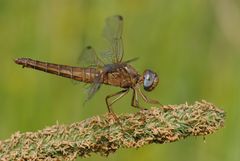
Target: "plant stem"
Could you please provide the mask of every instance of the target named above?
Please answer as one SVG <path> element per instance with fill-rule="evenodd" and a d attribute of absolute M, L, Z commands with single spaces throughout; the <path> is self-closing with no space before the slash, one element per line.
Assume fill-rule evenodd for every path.
<path fill-rule="evenodd" d="M 106 114 L 103 116 L 95 116 L 86 120 L 68 125 L 55 125 L 36 132 L 16 133 L 9 139 L 0 142 L 0 161 L 11 160 L 74 160 L 79 156 L 86 157 L 93 153 L 98 153 L 104 156 L 106 156 L 120 148 L 139 148 L 146 144 L 157 143 L 162 144 L 177 141 L 185 138 L 189 136 L 204 136 L 212 133 L 224 126 L 225 113 L 212 104 L 205 101 L 201 101 L 191 105 L 186 104 L 176 105 L 167 105 L 157 108 L 155 107 L 148 110 L 143 110 L 133 114 L 127 114 L 119 115 L 117 121 L 112 114 Z"/>

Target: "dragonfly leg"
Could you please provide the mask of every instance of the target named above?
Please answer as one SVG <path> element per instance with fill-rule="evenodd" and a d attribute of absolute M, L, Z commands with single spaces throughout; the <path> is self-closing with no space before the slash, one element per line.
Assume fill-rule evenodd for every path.
<path fill-rule="evenodd" d="M 123 90 L 113 94 L 108 95 L 105 99 L 108 109 L 109 113 L 114 111 L 112 109 L 111 106 L 111 105 L 115 103 L 115 102 L 121 98 L 129 92 L 129 89 L 125 89 Z M 116 97 L 113 101 L 109 103 L 109 99 L 113 97 L 114 97 L 117 96 L 119 97 Z"/>
<path fill-rule="evenodd" d="M 150 99 L 144 95 L 140 89 L 141 88 L 138 88 L 138 92 L 143 99 L 146 103 L 155 104 L 161 104 L 159 105 L 163 106 L 159 101 Z"/>
<path fill-rule="evenodd" d="M 138 96 L 135 88 L 133 88 L 133 94 L 131 104 L 133 107 L 140 109 L 146 109 L 140 106 L 139 105 Z"/>

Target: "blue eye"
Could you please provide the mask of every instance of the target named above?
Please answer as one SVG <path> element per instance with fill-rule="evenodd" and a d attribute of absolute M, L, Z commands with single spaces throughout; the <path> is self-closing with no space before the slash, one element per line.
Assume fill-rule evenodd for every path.
<path fill-rule="evenodd" d="M 144 73 L 144 80 L 143 84 L 144 88 L 146 91 L 150 91 L 154 89 L 157 85 L 158 81 L 158 77 L 157 76 L 155 72 L 154 74 L 154 72 L 150 70 L 146 70 Z"/>

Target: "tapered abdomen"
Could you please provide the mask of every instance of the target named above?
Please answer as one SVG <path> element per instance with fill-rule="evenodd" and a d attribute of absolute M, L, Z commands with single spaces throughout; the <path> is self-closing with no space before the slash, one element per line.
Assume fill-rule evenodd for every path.
<path fill-rule="evenodd" d="M 23 66 L 24 67 L 30 68 L 42 71 L 60 76 L 80 81 L 87 83 L 92 83 L 95 79 L 96 77 L 101 71 L 95 68 L 88 68 L 76 67 L 65 65 L 56 64 L 52 63 L 45 62 L 29 59 L 31 58 L 19 58 L 13 61 L 16 63 Z"/>

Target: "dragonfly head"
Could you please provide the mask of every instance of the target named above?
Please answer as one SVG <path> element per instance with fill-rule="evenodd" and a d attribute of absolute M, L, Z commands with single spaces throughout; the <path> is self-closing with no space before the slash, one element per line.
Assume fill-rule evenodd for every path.
<path fill-rule="evenodd" d="M 159 79 L 156 73 L 151 70 L 148 69 L 144 71 L 143 78 L 143 84 L 144 90 L 149 91 L 151 91 L 158 85 Z"/>

